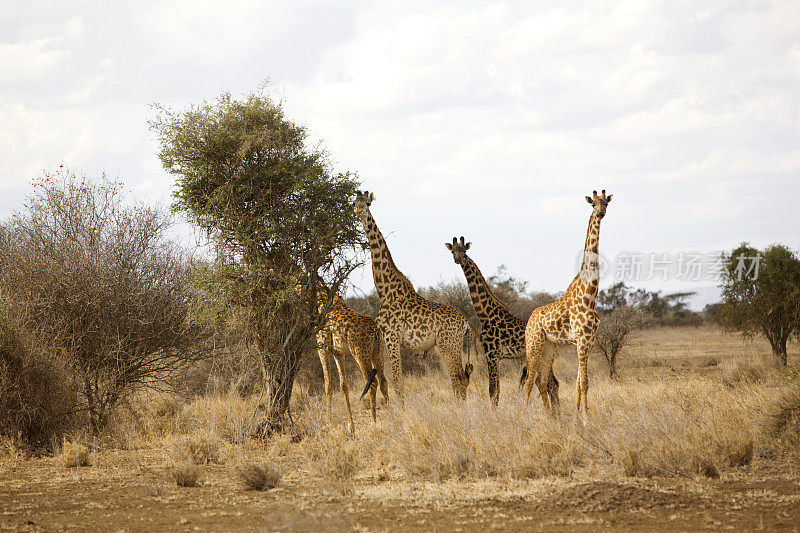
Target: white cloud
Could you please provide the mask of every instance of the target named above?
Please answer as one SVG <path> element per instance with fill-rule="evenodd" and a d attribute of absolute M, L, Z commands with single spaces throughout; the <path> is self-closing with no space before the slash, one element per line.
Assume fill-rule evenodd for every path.
<path fill-rule="evenodd" d="M 131 6 L 90 3 L 83 9 L 21 7 L 0 22 L 0 140 L 5 148 L 0 162 L 0 214 L 12 208 L 29 176 L 63 162 L 92 171 L 109 170 L 149 197 L 167 197 L 172 179 L 160 169 L 145 121 L 151 101 L 180 105 L 231 90 L 236 95 L 255 89 L 260 81 L 271 77 L 275 94 L 286 99 L 287 112 L 325 142 L 340 167 L 359 171 L 366 188 L 377 191 L 376 216 L 387 234 L 397 262 L 417 284 L 460 275 L 441 245 L 453 233 L 470 234 L 487 272 L 504 262 L 538 288 L 558 290 L 571 279 L 575 254 L 582 245 L 588 211 L 582 195 L 603 187 L 617 195 L 604 225 L 601 247 L 610 254 L 620 250 L 709 249 L 747 239 L 757 244 L 779 241 L 798 247 L 793 200 L 800 192 L 800 3 L 786 1 L 754 4 L 639 2 L 560 2 L 442 3 L 264 3 L 239 0 L 231 3 L 174 1 Z"/>
<path fill-rule="evenodd" d="M 23 42 L 11 43 L 0 42 L 0 81 L 5 85 L 23 79 L 40 79 L 50 73 L 57 64 L 67 56 L 66 52 L 52 48 L 58 40 L 51 38 L 41 38 Z"/>

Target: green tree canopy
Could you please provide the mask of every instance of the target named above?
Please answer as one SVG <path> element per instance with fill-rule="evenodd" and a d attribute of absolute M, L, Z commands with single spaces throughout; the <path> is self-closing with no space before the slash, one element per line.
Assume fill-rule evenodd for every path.
<path fill-rule="evenodd" d="M 788 248 L 780 244 L 772 245 L 761 251 L 747 243 L 743 243 L 728 255 L 724 256 L 722 291 L 723 302 L 715 312 L 719 322 L 727 329 L 737 331 L 749 336 L 760 333 L 767 338 L 779 363 L 785 366 L 787 362 L 787 340 L 800 332 L 800 259 Z"/>
<path fill-rule="evenodd" d="M 236 101 L 227 93 L 216 99 L 177 112 L 158 105 L 150 127 L 157 133 L 160 144 L 159 156 L 166 170 L 178 177 L 173 208 L 187 214 L 191 220 L 205 230 L 216 248 L 215 266 L 205 273 L 203 289 L 208 296 L 210 312 L 217 318 L 229 317 L 232 309 L 244 310 L 246 331 L 262 357 L 269 396 L 268 427 L 279 425 L 287 409 L 302 350 L 323 323 L 325 312 L 316 307 L 316 292 L 320 286 L 335 292 L 358 264 L 355 245 L 361 233 L 350 201 L 359 185 L 354 174 L 333 172 L 327 152 L 309 142 L 307 129 L 286 119 L 281 104 L 258 92 Z"/>

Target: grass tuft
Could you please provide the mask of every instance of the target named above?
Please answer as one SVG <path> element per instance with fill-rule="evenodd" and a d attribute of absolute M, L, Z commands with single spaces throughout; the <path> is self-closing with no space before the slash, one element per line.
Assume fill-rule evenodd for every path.
<path fill-rule="evenodd" d="M 777 442 L 779 451 L 781 450 L 785 453 L 796 456 L 800 455 L 800 389 L 795 387 L 782 395 L 775 404 L 766 425 L 768 430 Z"/>
<path fill-rule="evenodd" d="M 200 469 L 195 463 L 188 462 L 174 465 L 171 469 L 171 474 L 178 487 L 195 487 L 199 485 L 200 475 Z"/>
<path fill-rule="evenodd" d="M 62 444 L 60 452 L 57 457 L 57 462 L 62 466 L 70 468 L 88 466 L 91 464 L 91 460 L 89 450 L 86 446 L 78 442 L 70 441 L 65 439 Z"/>
<path fill-rule="evenodd" d="M 248 490 L 265 491 L 276 487 L 282 476 L 281 472 L 272 464 L 264 462 L 246 461 L 236 465 L 235 471 L 238 478 L 244 487 Z"/>
<path fill-rule="evenodd" d="M 204 432 L 198 432 L 193 434 L 179 437 L 173 440 L 167 450 L 173 461 L 180 462 L 188 462 L 194 464 L 201 465 L 213 463 L 218 464 L 222 462 L 220 450 L 221 446 L 220 440 L 212 434 Z"/>

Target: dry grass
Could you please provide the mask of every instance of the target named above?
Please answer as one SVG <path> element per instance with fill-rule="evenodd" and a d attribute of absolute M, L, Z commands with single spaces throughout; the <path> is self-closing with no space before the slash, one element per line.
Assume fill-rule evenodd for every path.
<path fill-rule="evenodd" d="M 787 455 L 797 458 L 800 454 L 800 390 L 795 388 L 788 391 L 776 402 L 770 415 L 768 428 L 772 434 L 780 444 L 780 449 L 784 451 Z"/>
<path fill-rule="evenodd" d="M 200 398 L 184 407 L 180 415 L 182 430 L 192 432 L 198 429 L 203 429 L 234 445 L 240 445 L 246 443 L 250 440 L 254 425 L 254 421 L 258 408 L 258 397 L 243 398 L 234 392 L 230 392 L 223 395 Z"/>
<path fill-rule="evenodd" d="M 771 393 L 748 388 L 732 390 L 706 379 L 692 379 L 679 383 L 667 381 L 622 383 L 599 380 L 592 389 L 594 410 L 586 428 L 574 420 L 571 394 L 564 398 L 564 414 L 553 421 L 544 416 L 538 398 L 526 409 L 518 396 L 503 398 L 497 408 L 488 407 L 484 398 L 472 396 L 464 403 L 438 399 L 441 375 L 409 380 L 409 394 L 404 406 L 391 405 L 377 426 L 366 423 L 354 439 L 345 438 L 342 430 L 321 425 L 305 439 L 302 453 L 322 478 L 346 478 L 363 471 L 387 468 L 407 480 L 432 480 L 566 476 L 588 469 L 599 469 L 611 474 L 643 476 L 664 475 L 691 476 L 749 463 L 759 433 L 761 404 Z"/>
<path fill-rule="evenodd" d="M 258 462 L 251 460 L 241 462 L 235 466 L 235 470 L 236 476 L 247 490 L 251 490 L 262 491 L 271 489 L 277 486 L 282 476 L 281 471 L 272 464 L 268 462 Z"/>
<path fill-rule="evenodd" d="M 165 444 L 170 461 L 175 465 L 223 462 L 222 457 L 249 457 L 243 461 L 234 459 L 236 475 L 248 488 L 271 487 L 281 478 L 275 463 L 288 473 L 351 485 L 362 480 L 456 482 L 460 480 L 517 480 L 588 475 L 594 477 L 717 477 L 747 465 L 768 447 L 782 446 L 768 429 L 776 416 L 787 421 L 780 427 L 795 427 L 797 416 L 792 403 L 772 418 L 775 407 L 796 385 L 795 379 L 771 365 L 766 343 L 745 341 L 709 328 L 668 328 L 645 332 L 636 345 L 620 356 L 619 379 L 609 380 L 600 356 L 591 360 L 590 418 L 586 426 L 576 423 L 573 406 L 574 398 L 575 358 L 568 348 L 559 353 L 555 368 L 561 382 L 562 415 L 552 420 L 544 415 L 540 400 L 533 395 L 526 409 L 517 387 L 519 363 L 507 365 L 501 381 L 501 401 L 496 408 L 489 404 L 485 374 L 477 376 L 466 401 L 454 401 L 447 377 L 438 373 L 406 379 L 406 401 L 401 406 L 394 397 L 389 405 L 379 410 L 377 424 L 356 407 L 356 435 L 350 438 L 343 427 L 346 417 L 341 396 L 335 396 L 333 415 L 329 420 L 323 395 L 309 393 L 312 388 L 299 382 L 291 408 L 296 424 L 291 435 L 279 435 L 264 444 L 250 438 L 254 417 L 258 416 L 257 396 L 244 399 L 234 393 L 200 398 L 174 409 L 158 409 L 173 413 L 171 421 L 161 416 L 150 442 Z M 783 442 L 797 442 L 792 433 L 781 429 Z M 172 435 L 160 436 L 165 427 L 173 427 Z M 253 449 L 264 455 L 257 460 L 251 459 Z M 789 352 L 796 365 L 795 346 Z"/>
<path fill-rule="evenodd" d="M 199 485 L 200 479 L 200 468 L 194 463 L 186 462 L 173 466 L 170 471 L 170 472 L 176 484 L 180 487 L 195 487 Z"/>
<path fill-rule="evenodd" d="M 69 468 L 88 466 L 91 464 L 91 459 L 89 449 L 84 445 L 78 442 L 65 439 L 62 443 L 61 449 L 56 458 L 56 462 L 62 466 Z"/>
<path fill-rule="evenodd" d="M 9 509 L 23 509 L 18 525 L 31 516 L 45 529 L 58 529 L 66 508 L 104 509 L 80 514 L 84 529 L 102 528 L 110 514 L 148 520 L 157 508 L 162 526 L 214 529 L 330 529 L 382 529 L 388 523 L 403 523 L 419 529 L 501 529 L 614 526 L 620 529 L 785 529 L 796 522 L 800 435 L 800 399 L 798 383 L 798 344 L 789 347 L 790 369 L 775 369 L 770 363 L 766 342 L 748 342 L 707 329 L 648 330 L 619 361 L 619 379 L 610 380 L 601 356 L 590 359 L 589 421 L 586 426 L 575 422 L 574 407 L 575 354 L 571 349 L 561 351 L 554 369 L 561 383 L 561 417 L 548 419 L 535 392 L 527 409 L 518 391 L 519 361 L 505 361 L 501 378 L 501 403 L 491 406 L 485 369 L 479 360 L 466 401 L 455 401 L 445 374 L 410 376 L 406 381 L 406 402 L 401 405 L 393 394 L 388 405 L 379 407 L 377 424 L 353 397 L 355 436 L 348 435 L 343 397 L 334 394 L 333 412 L 328 417 L 326 400 L 316 381 L 297 381 L 291 409 L 295 426 L 264 441 L 251 437 L 252 421 L 261 415 L 258 395 L 217 394 L 185 400 L 143 395 L 114 420 L 112 439 L 96 439 L 92 444 L 113 448 L 93 451 L 93 467 L 72 472 L 51 466 L 49 458 L 5 462 Z M 0 440 L 0 446 L 14 451 L 16 443 Z M 30 482 L 47 478 L 31 493 Z"/>
<path fill-rule="evenodd" d="M 167 448 L 167 452 L 171 459 L 178 463 L 187 463 L 199 465 L 214 463 L 218 464 L 222 462 L 221 451 L 221 444 L 220 439 L 213 434 L 201 431 L 199 431 L 193 434 L 177 437 L 170 444 Z"/>

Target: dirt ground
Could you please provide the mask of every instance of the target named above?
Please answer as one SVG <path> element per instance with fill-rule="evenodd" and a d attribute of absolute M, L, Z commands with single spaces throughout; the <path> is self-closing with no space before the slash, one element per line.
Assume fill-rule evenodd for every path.
<path fill-rule="evenodd" d="M 524 482 L 393 483 L 364 479 L 320 487 L 301 477 L 286 476 L 278 488 L 262 492 L 243 490 L 225 465 L 204 465 L 204 483 L 199 487 L 181 488 L 170 482 L 169 474 L 159 458 L 159 450 L 128 451 L 118 450 L 95 454 L 93 466 L 69 469 L 57 466 L 52 458 L 4 461 L 0 466 L 0 530 L 21 531 L 224 531 L 282 531 L 341 530 L 374 531 L 416 530 L 421 531 L 547 530 L 592 530 L 611 528 L 619 530 L 800 530 L 800 476 L 797 470 L 787 472 L 784 464 L 762 458 L 752 465 L 717 479 L 610 479 L 606 480 L 550 478 Z"/>

